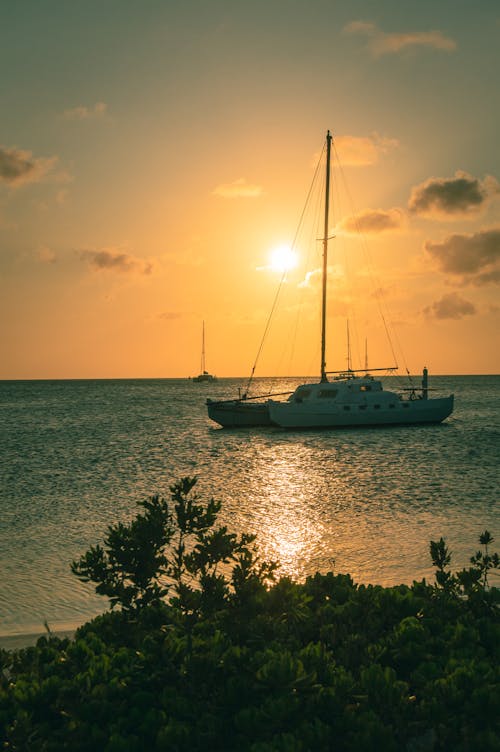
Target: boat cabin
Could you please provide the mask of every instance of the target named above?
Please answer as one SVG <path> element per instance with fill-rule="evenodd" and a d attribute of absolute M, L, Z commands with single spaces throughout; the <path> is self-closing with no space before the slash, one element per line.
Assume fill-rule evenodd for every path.
<path fill-rule="evenodd" d="M 335 402 L 340 404 L 353 403 L 362 405 L 376 403 L 386 407 L 395 406 L 402 398 L 397 393 L 383 390 L 382 383 L 368 375 L 363 377 L 352 377 L 326 382 L 312 383 L 300 385 L 288 399 L 287 402 L 298 403 L 316 400 Z"/>

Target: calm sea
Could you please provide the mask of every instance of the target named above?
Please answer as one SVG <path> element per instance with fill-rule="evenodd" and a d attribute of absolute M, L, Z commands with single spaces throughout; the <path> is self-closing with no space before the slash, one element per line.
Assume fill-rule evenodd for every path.
<path fill-rule="evenodd" d="M 445 536 L 457 568 L 467 564 L 469 556 L 478 549 L 478 535 L 486 528 L 497 538 L 500 534 L 499 474 L 500 458 L 500 376 L 476 377 L 433 377 L 430 385 L 456 394 L 455 413 L 441 426 L 289 432 L 278 429 L 221 430 L 206 417 L 205 397 L 235 396 L 245 380 L 223 379 L 214 384 L 195 384 L 187 380 L 21 381 L 0 382 L 0 635 L 39 632 L 45 619 L 53 630 L 72 628 L 106 609 L 106 603 L 70 573 L 70 562 L 102 539 L 107 526 L 137 514 L 136 503 L 157 492 L 168 497 L 170 485 L 184 475 L 198 475 L 200 495 L 222 500 L 221 520 L 235 532 L 255 532 L 263 557 L 281 561 L 281 571 L 299 579 L 316 571 L 350 572 L 358 583 L 403 584 L 432 575 L 428 541 Z M 265 380 L 255 384 L 278 392 L 295 386 L 298 380 Z"/>

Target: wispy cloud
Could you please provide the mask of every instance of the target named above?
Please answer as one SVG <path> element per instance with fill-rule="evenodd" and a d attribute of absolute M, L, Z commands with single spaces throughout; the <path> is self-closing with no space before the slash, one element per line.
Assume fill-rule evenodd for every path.
<path fill-rule="evenodd" d="M 9 185 L 15 187 L 25 184 L 32 183 L 36 183 L 42 181 L 54 167 L 58 161 L 58 157 L 43 158 L 45 157 L 34 157 L 31 151 L 14 148 L 8 148 L 0 147 L 0 180 Z"/>
<path fill-rule="evenodd" d="M 230 183 L 222 184 L 218 186 L 213 190 L 213 194 L 225 198 L 257 198 L 263 194 L 263 190 L 261 186 L 253 184 L 248 184 L 244 178 L 240 178 Z"/>
<path fill-rule="evenodd" d="M 409 49 L 422 48 L 431 48 L 448 52 L 454 51 L 457 46 L 456 42 L 439 31 L 434 30 L 422 32 L 418 31 L 387 33 L 381 30 L 373 22 L 354 21 L 343 28 L 344 33 L 364 35 L 368 38 L 368 46 L 373 55 L 377 57 L 388 54 L 396 54 Z"/>
<path fill-rule="evenodd" d="M 322 269 L 318 268 L 307 272 L 303 280 L 298 285 L 299 288 L 316 290 L 322 284 Z M 329 264 L 327 271 L 329 279 L 333 282 L 340 280 L 344 280 L 344 275 L 342 267 L 339 265 L 330 266 Z"/>
<path fill-rule="evenodd" d="M 357 214 L 344 218 L 337 226 L 337 231 L 352 234 L 359 232 L 370 234 L 379 234 L 384 232 L 401 230 L 404 224 L 404 214 L 399 208 L 392 208 L 388 210 L 376 209 L 367 209 L 362 211 Z"/>
<path fill-rule="evenodd" d="M 409 210 L 416 214 L 432 218 L 449 219 L 454 219 L 459 215 L 463 217 L 474 216 L 483 210 L 491 198 L 500 194 L 500 185 L 494 177 L 486 176 L 483 181 L 462 171 L 457 171 L 453 178 L 440 178 L 432 177 L 412 189 L 408 205 Z"/>
<path fill-rule="evenodd" d="M 85 120 L 102 118 L 107 113 L 107 104 L 103 102 L 98 102 L 90 107 L 81 105 L 65 110 L 63 114 L 66 119 L 75 120 Z"/>
<path fill-rule="evenodd" d="M 399 146 L 399 141 L 396 139 L 384 137 L 374 133 L 369 136 L 361 136 L 345 135 L 335 136 L 334 141 L 334 145 L 338 153 L 339 160 L 343 165 L 356 166 L 364 166 L 376 164 L 381 156 L 390 150 Z"/>
<path fill-rule="evenodd" d="M 89 250 L 86 249 L 78 251 L 79 257 L 88 264 L 91 269 L 95 271 L 107 271 L 116 272 L 124 274 L 136 274 L 147 275 L 152 272 L 152 264 L 145 260 L 115 249 Z"/>
<path fill-rule="evenodd" d="M 476 308 L 473 303 L 465 299 L 455 292 L 445 295 L 439 300 L 426 307 L 423 312 L 426 316 L 438 319 L 460 319 L 468 315 L 472 315 L 476 313 Z"/>
<path fill-rule="evenodd" d="M 298 286 L 301 288 L 310 288 L 315 289 L 320 283 L 322 270 L 319 268 L 306 272 L 304 280 L 300 282 Z"/>
<path fill-rule="evenodd" d="M 440 242 L 435 243 L 427 241 L 424 246 L 425 250 L 435 260 L 442 271 L 453 275 L 461 280 L 463 284 L 483 285 L 500 283 L 500 228 L 492 228 L 471 234 L 452 234 Z"/>

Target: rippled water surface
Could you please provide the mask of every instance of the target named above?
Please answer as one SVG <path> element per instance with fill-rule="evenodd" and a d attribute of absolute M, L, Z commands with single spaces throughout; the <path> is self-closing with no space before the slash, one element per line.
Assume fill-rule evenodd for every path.
<path fill-rule="evenodd" d="M 428 549 L 430 540 L 444 536 L 452 550 L 455 567 L 464 566 L 477 548 L 478 535 L 487 527 L 496 538 L 500 532 L 500 507 L 498 497 L 500 377 L 434 377 L 432 385 L 456 396 L 454 415 L 440 426 L 288 432 L 273 428 L 222 430 L 208 419 L 204 403 L 207 396 L 234 396 L 244 380 L 226 379 L 208 385 L 179 380 L 0 382 L 0 634 L 37 631 L 46 619 L 53 629 L 75 626 L 105 609 L 106 603 L 70 574 L 69 563 L 102 538 L 108 525 L 135 515 L 136 502 L 158 492 L 167 497 L 171 483 L 185 475 L 198 475 L 200 495 L 223 500 L 221 518 L 234 532 L 255 531 L 263 557 L 280 560 L 282 571 L 299 579 L 317 570 L 350 572 L 358 582 L 394 584 L 432 576 Z M 295 387 L 297 380 L 262 380 L 260 386 L 277 391 Z"/>

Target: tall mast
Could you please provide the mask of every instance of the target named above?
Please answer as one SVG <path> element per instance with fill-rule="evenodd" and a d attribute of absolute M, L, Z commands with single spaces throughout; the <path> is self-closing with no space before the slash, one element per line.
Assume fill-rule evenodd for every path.
<path fill-rule="evenodd" d="M 323 246 L 322 292 L 321 332 L 321 382 L 327 382 L 325 353 L 326 333 L 326 298 L 327 276 L 328 237 L 329 204 L 330 182 L 330 161 L 331 143 L 332 137 L 328 129 L 326 139 L 326 165 L 325 188 L 325 202 L 324 223 Z"/>
<path fill-rule="evenodd" d="M 347 320 L 347 369 L 349 373 L 352 369 L 351 368 L 351 356 L 350 339 L 349 320 Z"/>
<path fill-rule="evenodd" d="M 203 319 L 202 328 L 202 350 L 201 369 L 201 373 L 204 373 L 206 369 L 205 368 L 205 336 L 204 321 Z"/>

